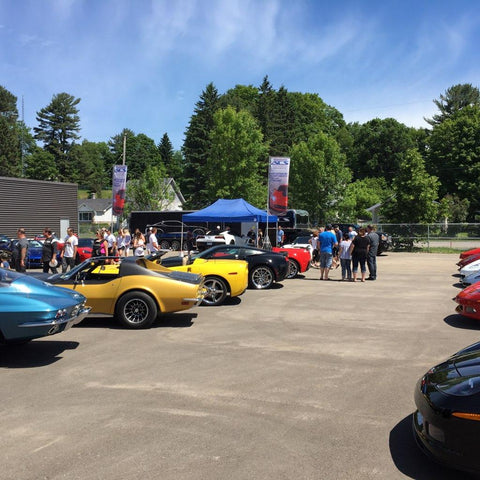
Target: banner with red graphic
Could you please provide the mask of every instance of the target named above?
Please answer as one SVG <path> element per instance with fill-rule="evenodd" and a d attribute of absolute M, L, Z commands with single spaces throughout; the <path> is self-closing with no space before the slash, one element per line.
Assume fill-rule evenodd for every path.
<path fill-rule="evenodd" d="M 112 211 L 113 215 L 119 216 L 123 213 L 125 201 L 126 182 L 127 174 L 127 165 L 116 165 L 113 167 L 112 190 Z"/>
<path fill-rule="evenodd" d="M 288 186 L 289 176 L 290 158 L 286 157 L 270 157 L 269 162 L 268 191 L 269 195 L 268 208 L 271 214 L 281 216 L 286 214 L 288 203 Z"/>

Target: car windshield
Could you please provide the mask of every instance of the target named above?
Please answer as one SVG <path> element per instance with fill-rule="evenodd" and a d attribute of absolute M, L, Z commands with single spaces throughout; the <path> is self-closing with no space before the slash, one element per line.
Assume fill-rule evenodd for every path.
<path fill-rule="evenodd" d="M 78 246 L 81 247 L 91 247 L 93 244 L 94 240 L 89 238 L 79 238 L 78 241 Z"/>
<path fill-rule="evenodd" d="M 300 236 L 302 237 L 297 237 L 293 242 L 293 244 L 308 244 L 310 240 L 311 237 L 309 236 Z"/>
<path fill-rule="evenodd" d="M 25 275 L 9 269 L 0 268 L 0 288 L 3 287 L 8 287 L 11 283 L 20 278 L 25 276 Z"/>
<path fill-rule="evenodd" d="M 35 240 L 29 240 L 28 243 L 29 243 L 29 247 L 38 248 L 42 248 L 42 244 L 39 241 Z"/>

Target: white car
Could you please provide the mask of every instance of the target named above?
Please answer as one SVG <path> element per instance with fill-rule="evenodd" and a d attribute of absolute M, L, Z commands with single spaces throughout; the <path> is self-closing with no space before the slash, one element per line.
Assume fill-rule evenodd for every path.
<path fill-rule="evenodd" d="M 305 236 L 300 236 L 296 237 L 292 243 L 290 244 L 283 245 L 283 248 L 303 248 L 308 249 L 311 259 L 313 256 L 313 248 L 311 242 L 312 237 L 313 239 L 313 235 L 303 235 Z"/>
<path fill-rule="evenodd" d="M 244 238 L 231 234 L 229 231 L 227 231 L 216 233 L 209 232 L 204 235 L 197 235 L 196 240 L 197 249 L 200 251 L 204 250 L 213 246 L 226 244 L 229 245 L 243 245 L 246 243 Z"/>
<path fill-rule="evenodd" d="M 461 280 L 462 285 L 466 286 L 474 284 L 478 282 L 480 282 L 480 271 L 475 271 L 477 272 L 473 272 L 468 275 L 462 277 Z"/>
<path fill-rule="evenodd" d="M 480 272 L 480 260 L 475 260 L 477 261 L 472 262 L 469 264 L 460 269 L 460 275 L 463 276 L 467 276 L 472 274 L 476 272 Z"/>

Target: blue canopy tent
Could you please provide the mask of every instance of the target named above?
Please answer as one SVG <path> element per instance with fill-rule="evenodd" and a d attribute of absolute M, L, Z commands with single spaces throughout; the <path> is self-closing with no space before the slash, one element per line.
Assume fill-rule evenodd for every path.
<path fill-rule="evenodd" d="M 188 214 L 182 215 L 182 220 L 184 223 L 203 222 L 253 222 L 257 223 L 257 233 L 258 231 L 258 222 L 273 223 L 278 221 L 277 216 L 267 214 L 266 210 L 261 210 L 253 206 L 241 198 L 239 199 L 220 199 L 204 209 Z"/>

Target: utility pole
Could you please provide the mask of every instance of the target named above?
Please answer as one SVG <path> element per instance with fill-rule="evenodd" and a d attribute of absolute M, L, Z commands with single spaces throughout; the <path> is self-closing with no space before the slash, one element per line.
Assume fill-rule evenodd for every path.
<path fill-rule="evenodd" d="M 122 165 L 125 165 L 126 163 L 126 133 L 124 133 L 123 140 L 123 156 Z"/>

